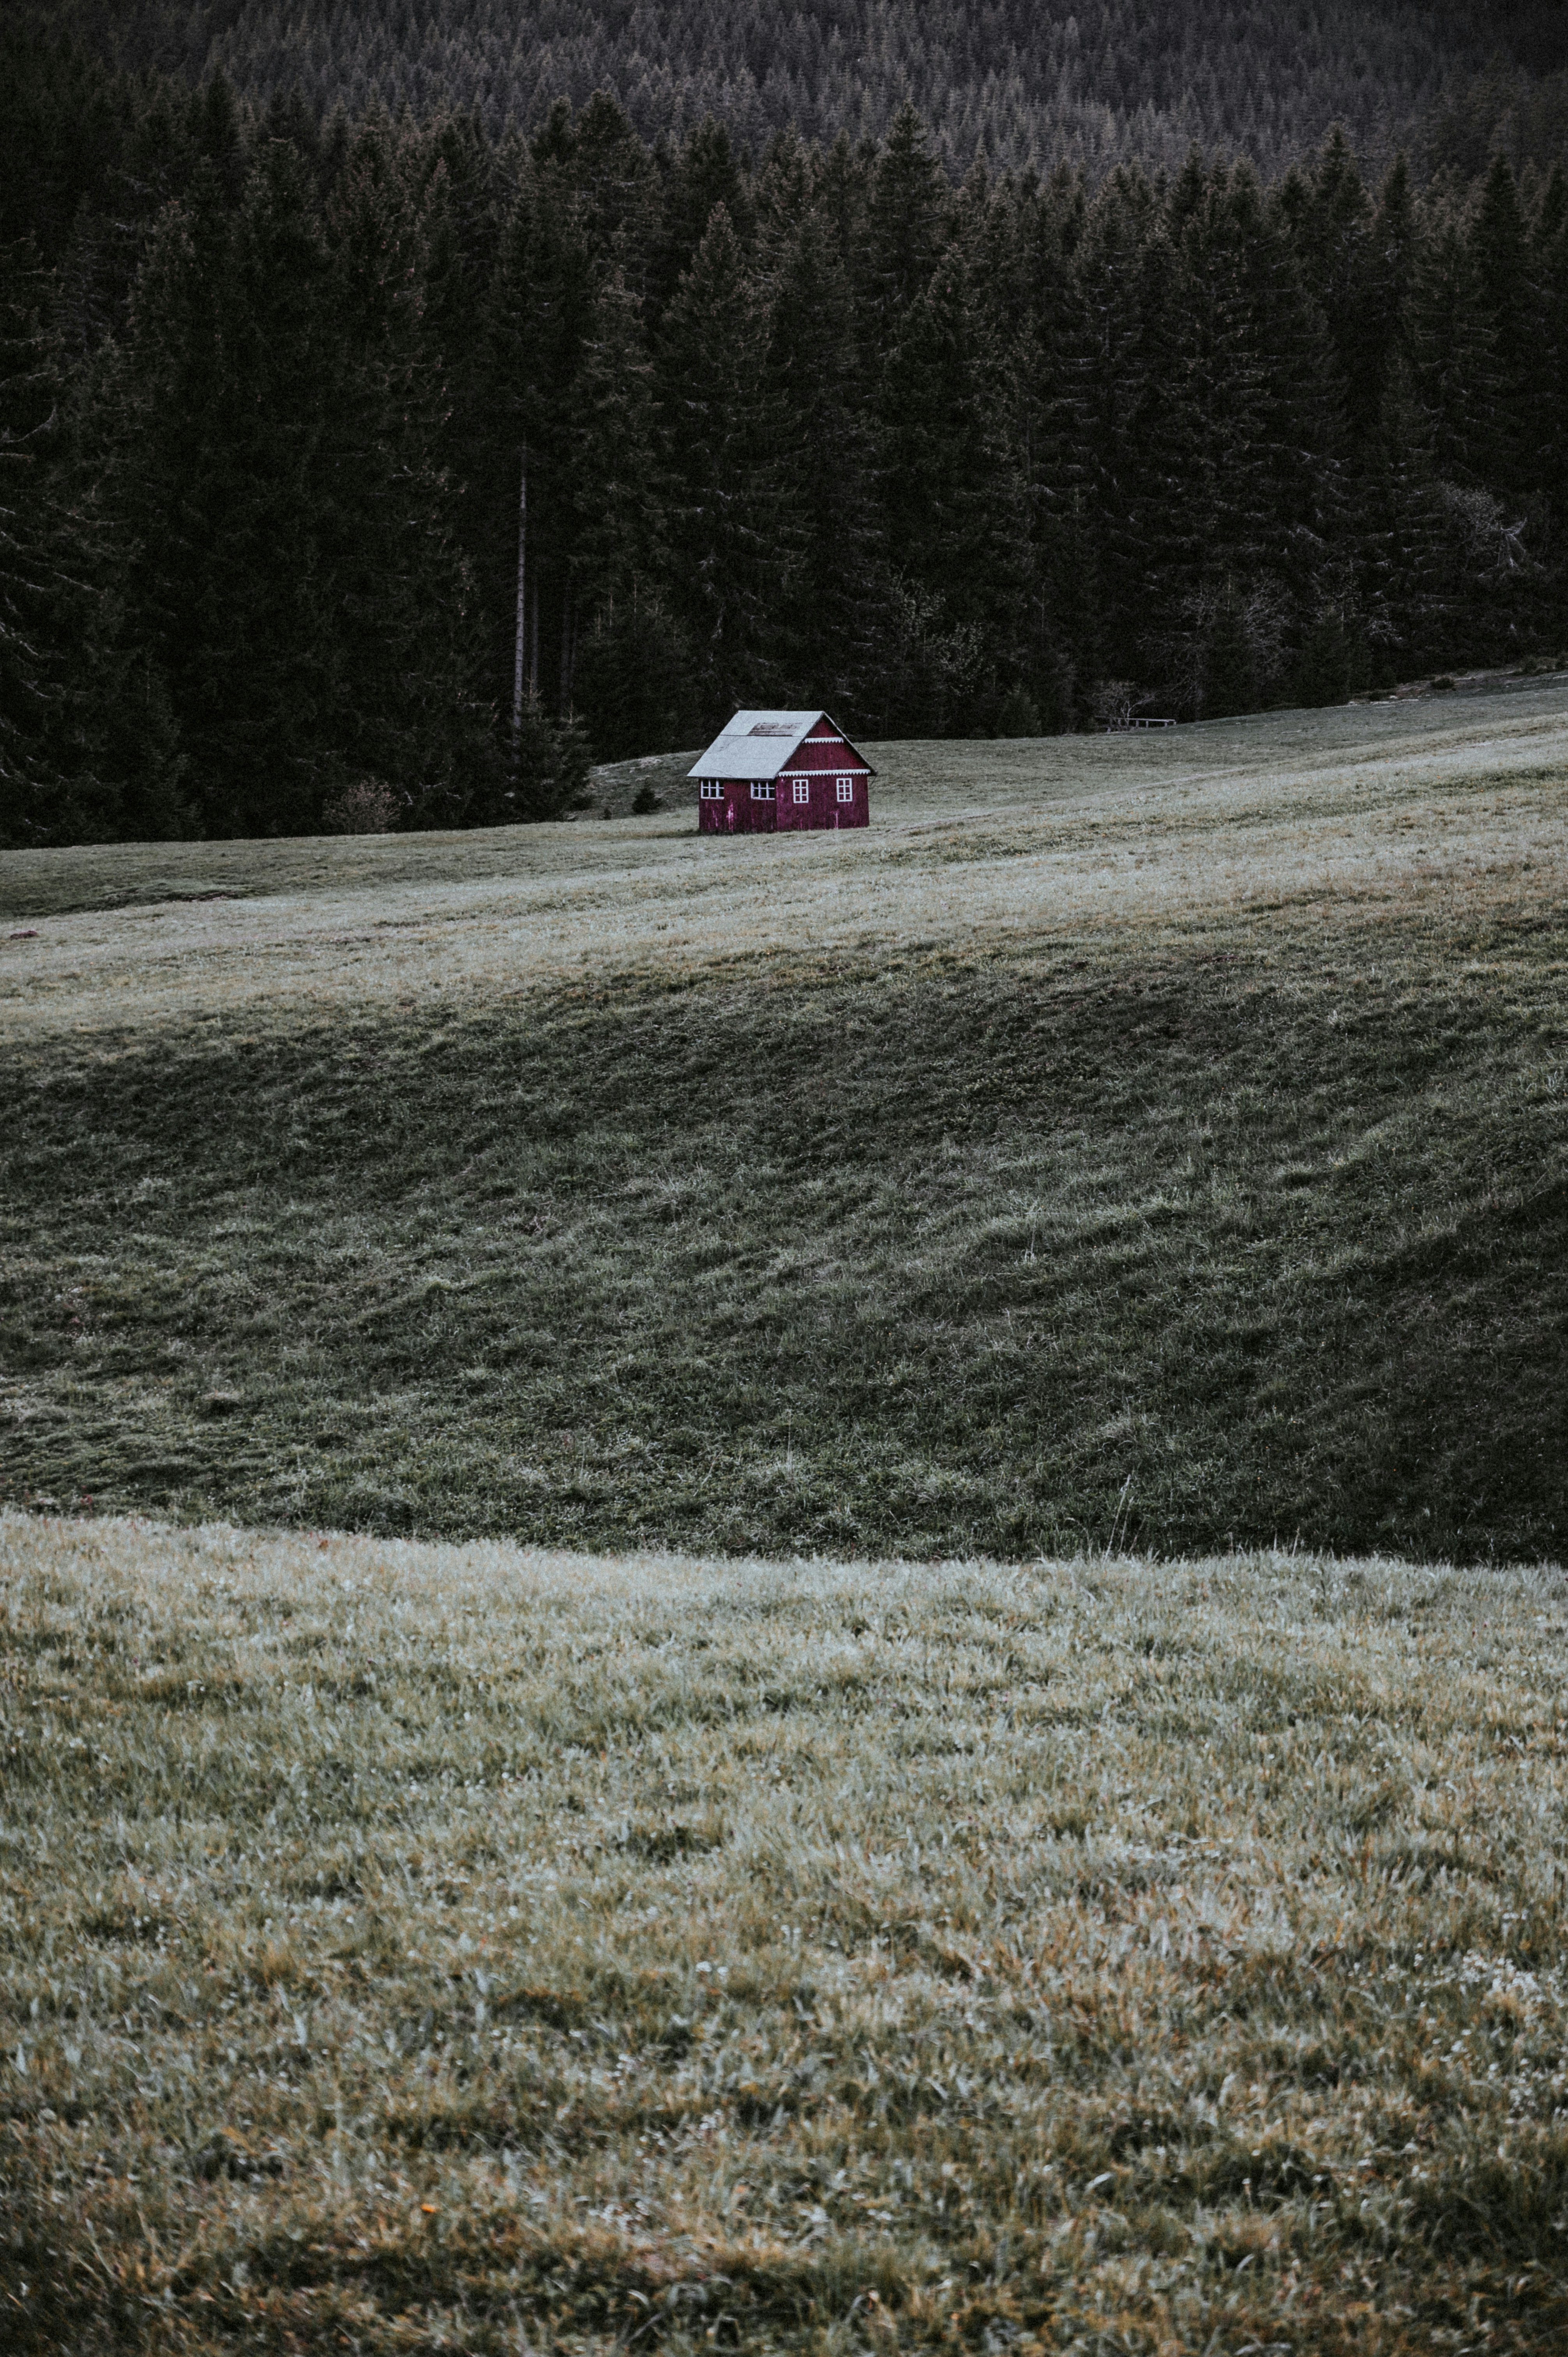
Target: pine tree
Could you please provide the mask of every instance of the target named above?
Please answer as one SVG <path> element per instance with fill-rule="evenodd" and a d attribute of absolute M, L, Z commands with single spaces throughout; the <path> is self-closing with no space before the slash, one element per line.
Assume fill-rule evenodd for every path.
<path fill-rule="evenodd" d="M 345 747 L 422 808 L 456 821 L 490 792 L 496 759 L 491 706 L 484 693 L 484 649 L 470 576 L 454 540 L 452 485 L 440 462 L 450 391 L 445 353 L 425 329 L 431 268 L 428 231 L 446 222 L 444 173 L 420 203 L 418 153 L 371 135 L 348 162 L 328 213 L 333 319 L 346 350 L 338 393 L 323 436 L 323 474 L 339 489 L 323 545 L 337 578 L 344 699 L 332 725 Z"/>
<path fill-rule="evenodd" d="M 1162 648 L 1174 612 L 1201 572 L 1205 553 L 1193 545 L 1200 444 L 1187 336 L 1192 311 L 1182 260 L 1157 221 L 1148 225 L 1125 180 L 1113 177 L 1085 217 L 1074 253 L 1058 344 L 1062 361 L 1063 429 L 1059 441 L 1060 485 L 1074 494 L 1072 565 L 1082 565 L 1085 533 L 1093 538 L 1094 608 L 1100 616 L 1126 616 L 1131 623 L 1114 650 L 1088 630 L 1088 610 L 1069 625 L 1082 694 L 1108 664 L 1114 676 L 1165 664 Z"/>
<path fill-rule="evenodd" d="M 438 475 L 427 446 L 434 406 L 420 378 L 417 228 L 382 140 L 362 138 L 335 209 L 330 243 L 305 165 L 290 142 L 270 141 L 258 151 L 237 216 L 228 213 L 215 175 L 204 165 L 191 202 L 165 215 L 138 282 L 127 348 L 105 392 L 114 444 L 113 495 L 134 543 L 126 595 L 169 697 L 203 831 L 215 834 L 311 831 L 328 802 L 367 771 L 447 814 L 461 810 L 482 773 L 487 725 L 472 683 L 462 577 L 445 534 Z"/>
<path fill-rule="evenodd" d="M 1541 431 L 1548 425 L 1537 374 L 1541 348 L 1541 317 L 1530 238 L 1514 176 L 1507 158 L 1499 155 L 1493 161 L 1467 240 L 1472 286 L 1487 339 L 1490 366 L 1485 417 L 1473 464 L 1487 484 L 1515 500 L 1527 495 Z"/>
<path fill-rule="evenodd" d="M 413 823 L 549 816 L 582 788 L 585 716 L 601 755 L 691 743 L 739 700 L 825 700 L 858 725 L 923 731 L 1086 721 L 1103 681 L 1165 708 L 1246 709 L 1277 695 L 1338 696 L 1373 657 L 1384 675 L 1540 644 L 1568 608 L 1568 181 L 1519 177 L 1494 155 L 1477 186 L 1417 188 L 1402 159 L 1370 200 L 1343 130 L 1273 189 L 1191 149 L 1169 182 L 1149 178 L 1108 133 L 1097 193 L 1070 167 L 1000 178 L 974 156 L 981 115 L 956 98 L 928 130 L 906 106 L 880 147 L 773 137 L 756 177 L 736 142 L 781 120 L 779 91 L 808 88 L 815 25 L 755 19 L 780 77 L 671 146 L 648 149 L 614 98 L 533 108 L 532 138 L 465 113 L 328 115 L 287 95 L 244 102 L 217 76 L 193 92 L 62 62 L 56 84 L 25 59 L 0 102 L 20 158 L 0 196 L 0 747 L 11 827 L 46 834 L 307 827 L 360 785 Z M 356 32 L 362 90 L 413 88 L 392 19 Z M 1086 70 L 1084 35 L 1049 31 L 1053 73 Z M 1117 20 L 1118 48 L 1093 70 L 1122 77 L 1147 28 Z M 843 102 L 875 80 L 836 65 Z"/>
<path fill-rule="evenodd" d="M 1293 667 L 1290 690 L 1291 702 L 1300 706 L 1325 706 L 1344 704 L 1364 680 L 1367 668 L 1366 647 L 1353 621 L 1341 604 L 1329 603 L 1323 608 L 1308 626 Z"/>
<path fill-rule="evenodd" d="M 1227 580 L 1215 606 L 1205 642 L 1202 709 L 1205 719 L 1243 715 L 1257 709 L 1259 693 L 1255 652 L 1243 597 L 1234 580 Z"/>
<path fill-rule="evenodd" d="M 779 453 L 779 422 L 771 381 L 762 363 L 768 341 L 768 309 L 726 210 L 720 206 L 662 320 L 658 363 L 660 454 L 668 489 L 667 530 L 673 603 L 689 630 L 704 724 L 722 720 L 736 705 L 768 702 L 779 670 L 779 651 L 772 619 L 800 554 L 789 529 Z"/>
<path fill-rule="evenodd" d="M 976 632 L 983 659 L 967 694 L 955 694 L 952 677 L 933 707 L 940 711 L 940 733 L 975 725 L 982 682 L 1013 682 L 1026 665 L 1031 649 L 1019 623 L 1030 602 L 1027 505 L 1022 475 L 1006 438 L 1005 382 L 1000 356 L 989 343 L 963 253 L 954 247 L 940 264 L 925 294 L 909 307 L 885 367 L 880 398 L 885 527 L 889 566 L 917 596 L 938 602 L 949 623 Z"/>
<path fill-rule="evenodd" d="M 90 681 L 102 651 L 107 551 L 54 480 L 60 435 L 38 298 L 47 284 L 31 238 L 0 257 L 0 845 L 19 845 L 109 838 L 119 833 L 120 794 L 103 768 Z"/>
<path fill-rule="evenodd" d="M 600 268 L 618 270 L 631 295 L 646 298 L 656 229 L 658 195 L 652 161 L 622 107 L 601 89 L 588 100 L 576 116 L 569 175 L 592 255 Z"/>
<path fill-rule="evenodd" d="M 1444 224 L 1421 256 L 1412 296 L 1412 348 L 1419 393 L 1431 422 L 1434 465 L 1438 474 L 1460 485 L 1480 480 L 1493 447 L 1498 377 L 1494 331 L 1475 281 L 1474 264 L 1455 223 Z"/>
<path fill-rule="evenodd" d="M 580 643 L 576 666 L 576 691 L 596 755 L 610 761 L 694 745 L 703 736 L 704 718 L 699 704 L 693 651 L 688 634 L 660 591 L 642 579 L 602 601 Z"/>
<path fill-rule="evenodd" d="M 572 515 L 570 568 L 575 601 L 587 612 L 662 564 L 660 484 L 655 451 L 654 371 L 646 352 L 640 308 L 618 272 L 597 292 L 580 356 L 569 438 L 568 470 Z"/>
<path fill-rule="evenodd" d="M 1418 393 L 1412 364 L 1401 355 L 1385 373 L 1378 425 L 1363 448 L 1358 478 L 1357 560 L 1360 599 L 1371 644 L 1375 675 L 1384 683 L 1416 673 L 1453 656 L 1450 592 L 1432 420 Z"/>
<path fill-rule="evenodd" d="M 1555 546 L 1557 580 L 1554 637 L 1568 637 L 1568 184 L 1560 169 L 1554 173 L 1543 199 L 1536 233 L 1536 269 L 1541 293 L 1541 343 L 1535 375 L 1539 401 L 1540 441 L 1535 461 L 1535 478 L 1547 510 L 1548 528 Z"/>
<path fill-rule="evenodd" d="M 1403 155 L 1397 157 L 1383 180 L 1349 294 L 1353 333 L 1341 340 L 1348 428 L 1353 451 L 1359 452 L 1378 430 L 1391 370 L 1410 351 L 1412 332 L 1411 306 L 1418 236 L 1410 169 Z"/>
<path fill-rule="evenodd" d="M 870 166 L 865 153 L 856 154 L 846 133 L 840 131 L 829 148 L 813 157 L 812 201 L 842 265 L 854 281 L 864 252 Z"/>
<path fill-rule="evenodd" d="M 929 149 L 923 125 L 912 106 L 905 104 L 895 118 L 875 164 L 867 198 L 865 246 L 862 260 L 862 299 L 867 313 L 867 329 L 875 339 L 890 333 L 915 303 L 926 294 L 950 232 L 952 203 L 940 167 Z"/>
<path fill-rule="evenodd" d="M 1079 529 L 1093 468 L 1087 440 L 1086 378 L 1095 361 L 1079 261 L 1087 210 L 1080 179 L 1063 169 L 1042 189 L 1032 186 L 1018 191 L 1015 315 L 1004 341 L 1009 435 L 1020 472 L 1034 592 L 1028 606 L 1024 678 L 1045 726 L 1055 731 L 1073 725 L 1075 682 L 1099 676 L 1099 550 Z M 1095 589 L 1087 605 L 1080 592 L 1090 577 Z"/>
<path fill-rule="evenodd" d="M 844 720 L 872 706 L 890 617 L 885 549 L 877 506 L 876 454 L 868 409 L 865 363 L 858 344 L 852 285 L 826 222 L 812 210 L 800 221 L 784 255 L 771 310 L 767 363 L 775 391 L 779 436 L 780 492 L 792 562 L 779 614 L 780 663 L 787 676 L 786 695 L 800 704 L 825 703 Z"/>
<path fill-rule="evenodd" d="M 276 144 L 262 152 L 239 215 L 231 215 L 218 173 L 204 163 L 188 204 L 170 208 L 160 223 L 135 287 L 126 351 L 107 389 L 114 443 L 111 495 L 134 543 L 127 591 L 146 644 L 168 688 L 203 833 L 308 832 L 342 772 L 327 721 L 340 694 L 337 626 L 322 551 L 322 490 L 316 463 L 339 366 L 329 326 L 328 253 L 301 167 L 291 148 Z"/>
<path fill-rule="evenodd" d="M 750 246 L 755 228 L 755 206 L 748 181 L 725 126 L 710 117 L 689 135 L 671 163 L 662 192 L 650 265 L 649 299 L 650 324 L 657 328 L 682 279 L 693 264 L 715 214 L 722 210 L 732 235 L 743 249 Z"/>
<path fill-rule="evenodd" d="M 526 687 L 559 713 L 569 700 L 574 557 L 579 529 L 577 462 L 581 455 L 580 377 L 602 315 L 597 277 L 575 196 L 549 173 L 530 169 L 505 223 L 487 310 L 490 351 L 489 430 L 484 477 L 493 525 L 481 577 L 493 622 L 492 674 L 514 711 L 519 649 Z"/>
<path fill-rule="evenodd" d="M 1277 202 L 1306 290 L 1322 313 L 1332 350 L 1351 445 L 1355 447 L 1374 426 L 1391 340 L 1401 332 L 1410 234 L 1408 169 L 1400 162 L 1392 167 L 1376 206 L 1367 194 L 1343 124 L 1329 133 L 1294 203 L 1291 178 L 1283 184 Z"/>

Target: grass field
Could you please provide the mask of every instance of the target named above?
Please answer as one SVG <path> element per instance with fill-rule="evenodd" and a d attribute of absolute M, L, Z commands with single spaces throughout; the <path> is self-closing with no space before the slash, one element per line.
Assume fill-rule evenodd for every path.
<path fill-rule="evenodd" d="M 0 857 L 0 1499 L 447 1538 L 504 1534 L 575 1546 L 1012 1556 L 1119 1543 L 1173 1553 L 1282 1542 L 1466 1560 L 1563 1554 L 1568 1211 L 1563 1095 L 1568 681 L 1492 693 L 1176 729 L 1158 737 L 876 748 L 875 823 L 862 836 L 699 840 L 690 810 L 478 834 L 101 848 Z"/>
<path fill-rule="evenodd" d="M 875 823 L 863 836 L 700 841 L 673 764 L 600 779 L 613 818 L 475 835 L 124 847 L 0 856 L 0 2342 L 23 2357 L 285 2352 L 963 2352 L 999 2357 L 1538 2357 L 1568 2347 L 1568 1972 L 1563 1965 L 1568 1251 L 1568 682 L 1116 739 L 876 748 Z"/>
<path fill-rule="evenodd" d="M 0 1515 L 0 2341 L 18 2357 L 214 2352 L 975 2351 L 1127 2357 L 1401 2357 L 1559 2351 L 1568 2344 L 1568 2074 L 1563 1935 L 1568 1587 L 1560 1572 L 1455 1571 L 1280 1555 L 1188 1562 L 841 1566 L 584 1555 Z"/>

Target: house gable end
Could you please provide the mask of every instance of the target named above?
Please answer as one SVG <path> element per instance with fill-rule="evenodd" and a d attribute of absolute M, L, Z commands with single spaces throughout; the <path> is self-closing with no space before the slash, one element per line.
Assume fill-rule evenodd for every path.
<path fill-rule="evenodd" d="M 787 767 L 789 771 L 836 771 L 868 779 L 875 773 L 871 765 L 825 712 L 800 741 Z"/>

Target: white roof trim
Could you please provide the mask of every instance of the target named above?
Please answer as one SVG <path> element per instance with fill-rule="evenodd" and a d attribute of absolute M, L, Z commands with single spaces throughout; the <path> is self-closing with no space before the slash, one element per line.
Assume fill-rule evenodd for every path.
<path fill-rule="evenodd" d="M 689 778 L 743 781 L 776 779 L 792 759 L 813 727 L 824 720 L 837 732 L 837 726 L 824 711 L 739 710 L 689 771 Z M 839 733 L 831 741 L 853 752 L 847 739 Z M 873 774 L 856 753 L 854 763 Z"/>

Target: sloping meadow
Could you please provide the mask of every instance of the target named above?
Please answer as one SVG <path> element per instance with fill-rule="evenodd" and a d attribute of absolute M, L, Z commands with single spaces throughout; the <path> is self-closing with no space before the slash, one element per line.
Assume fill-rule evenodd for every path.
<path fill-rule="evenodd" d="M 41 909 L 4 948 L 9 1045 L 0 1081 L 0 1499 L 447 1537 L 507 1534 L 571 1545 L 1019 1555 L 1121 1542 L 1174 1553 L 1282 1540 L 1462 1559 L 1562 1555 L 1568 1448 L 1563 690 L 1535 689 L 1428 713 L 1298 715 L 1130 740 L 890 748 L 869 834 L 713 845 L 682 814 L 634 834 L 592 824 L 342 845 L 183 846 L 18 856 L 10 880 Z M 51 889 L 99 902 L 42 913 Z"/>
<path fill-rule="evenodd" d="M 0 1520 L 0 2299 L 6 2348 L 22 2352 L 671 2349 L 1371 2352 L 1560 2350 L 1568 2333 L 1568 2103 L 1562 1931 L 1568 1588 L 1557 1572 L 1473 1573 L 1279 1555 L 1154 1566 L 1108 1557 L 1015 1567 L 610 1558 L 10 1516 Z"/>

